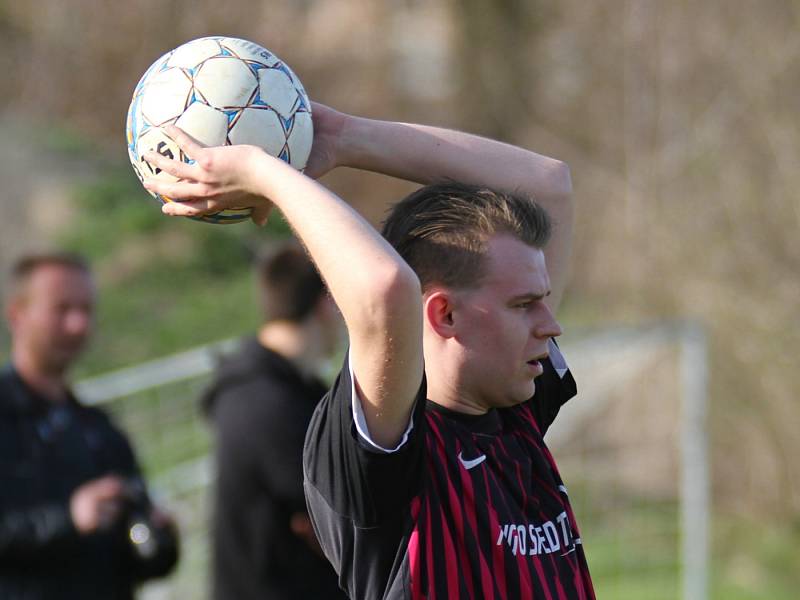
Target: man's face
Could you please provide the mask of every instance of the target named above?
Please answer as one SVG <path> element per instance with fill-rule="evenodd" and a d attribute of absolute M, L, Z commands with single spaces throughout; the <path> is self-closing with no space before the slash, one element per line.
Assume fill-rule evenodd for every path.
<path fill-rule="evenodd" d="M 551 290 L 543 252 L 524 243 L 509 235 L 498 235 L 489 240 L 486 275 L 478 288 L 454 292 L 455 305 L 453 317 L 456 328 L 456 340 L 462 348 L 461 361 L 459 368 L 460 388 L 467 401 L 481 408 L 511 406 L 527 400 L 535 393 L 535 378 L 543 372 L 540 360 L 547 355 L 549 339 L 561 334 L 561 328 L 544 299 Z"/>
<path fill-rule="evenodd" d="M 46 264 L 35 269 L 10 306 L 9 316 L 14 346 L 31 358 L 40 369 L 47 373 L 62 373 L 77 357 L 83 349 L 92 330 L 95 301 L 94 284 L 89 274 L 77 268 L 54 264 Z"/>

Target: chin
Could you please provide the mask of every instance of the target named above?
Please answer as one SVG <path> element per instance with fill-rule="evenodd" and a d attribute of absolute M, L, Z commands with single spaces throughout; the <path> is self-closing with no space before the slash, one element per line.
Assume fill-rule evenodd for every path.
<path fill-rule="evenodd" d="M 67 354 L 65 353 L 61 355 L 48 357 L 46 361 L 47 366 L 50 372 L 59 373 L 64 373 L 75 361 L 80 354 L 72 353 Z"/>
<path fill-rule="evenodd" d="M 499 399 L 495 405 L 496 408 L 508 408 L 516 406 L 521 404 L 529 400 L 533 396 L 533 392 L 529 393 L 531 394 L 514 393 L 507 396 L 501 399 Z"/>
<path fill-rule="evenodd" d="M 515 400 L 514 405 L 520 404 L 529 400 L 534 396 L 536 389 L 535 383 L 532 380 L 528 386 L 527 386 L 517 394 L 515 394 Z"/>

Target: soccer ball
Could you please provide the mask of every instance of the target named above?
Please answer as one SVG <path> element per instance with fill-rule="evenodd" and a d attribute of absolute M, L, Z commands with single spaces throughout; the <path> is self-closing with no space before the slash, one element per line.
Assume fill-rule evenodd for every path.
<path fill-rule="evenodd" d="M 186 162 L 192 162 L 159 127 L 174 123 L 199 141 L 210 146 L 237 144 L 256 145 L 300 170 L 304 169 L 310 152 L 313 136 L 310 102 L 302 85 L 290 68 L 271 52 L 252 42 L 228 37 L 205 37 L 188 42 L 165 54 L 151 65 L 135 88 L 127 116 L 126 134 L 129 157 L 137 176 L 142 180 L 147 176 L 174 182 L 174 177 L 150 165 L 142 157 L 149 149 Z M 251 209 L 225 210 L 196 218 L 211 223 L 234 223 L 249 219 Z M 168 197 L 150 193 L 163 203 L 171 201 Z"/>

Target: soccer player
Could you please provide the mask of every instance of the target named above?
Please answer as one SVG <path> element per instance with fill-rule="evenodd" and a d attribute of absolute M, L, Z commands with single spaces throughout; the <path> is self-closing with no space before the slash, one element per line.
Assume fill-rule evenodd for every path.
<path fill-rule="evenodd" d="M 166 130 L 196 163 L 188 165 L 151 153 L 145 158 L 183 182 L 146 181 L 148 188 L 175 199 L 162 209 L 170 215 L 197 215 L 229 207 L 254 206 L 254 221 L 264 223 L 273 204 L 281 210 L 309 251 L 344 316 L 350 338 L 349 354 L 336 382 L 318 407 L 306 438 L 304 462 L 306 497 L 319 540 L 349 596 L 360 600 L 413 598 L 580 599 L 595 597 L 580 538 L 565 486 L 542 438 L 563 403 L 575 394 L 575 383 L 553 339 L 562 332 L 554 314 L 565 286 L 570 248 L 573 206 L 569 170 L 562 162 L 499 142 L 439 128 L 358 118 L 315 106 L 315 141 L 306 174 L 314 178 L 337 166 L 350 166 L 410 180 L 426 185 L 393 208 L 380 235 L 346 203 L 308 177 L 253 147 L 202 148 L 177 128 Z"/>

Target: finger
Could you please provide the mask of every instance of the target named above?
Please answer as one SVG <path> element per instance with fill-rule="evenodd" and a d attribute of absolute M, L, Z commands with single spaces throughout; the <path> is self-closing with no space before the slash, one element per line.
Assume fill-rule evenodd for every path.
<path fill-rule="evenodd" d="M 316 161 L 309 160 L 306 166 L 303 170 L 303 174 L 310 178 L 315 180 L 320 178 L 324 174 L 323 169 L 317 166 Z"/>
<path fill-rule="evenodd" d="M 166 197 L 172 200 L 183 201 L 198 199 L 208 195 L 208 187 L 195 181 L 182 181 L 174 182 L 158 180 L 158 179 L 149 178 L 144 180 L 143 184 L 145 188 L 155 193 Z"/>
<path fill-rule="evenodd" d="M 124 485 L 121 479 L 116 476 L 106 476 L 95 481 L 94 488 L 95 493 L 99 499 L 111 499 L 120 496 L 124 490 Z"/>
<path fill-rule="evenodd" d="M 195 165 L 182 162 L 165 156 L 157 152 L 151 150 L 144 153 L 142 157 L 145 161 L 163 171 L 179 179 L 187 179 L 197 181 L 199 174 L 199 168 Z"/>
<path fill-rule="evenodd" d="M 221 209 L 217 207 L 212 207 L 211 203 L 207 200 L 191 200 L 179 202 L 168 202 L 162 205 L 162 213 L 171 216 L 182 216 L 191 217 L 218 212 Z"/>
<path fill-rule="evenodd" d="M 198 155 L 206 146 L 177 126 L 169 124 L 163 127 L 165 134 L 177 143 L 180 148 L 190 157 L 196 159 Z"/>
<path fill-rule="evenodd" d="M 253 207 L 251 219 L 255 224 L 259 226 L 264 226 L 267 222 L 271 211 L 272 205 L 264 205 L 260 206 Z"/>

